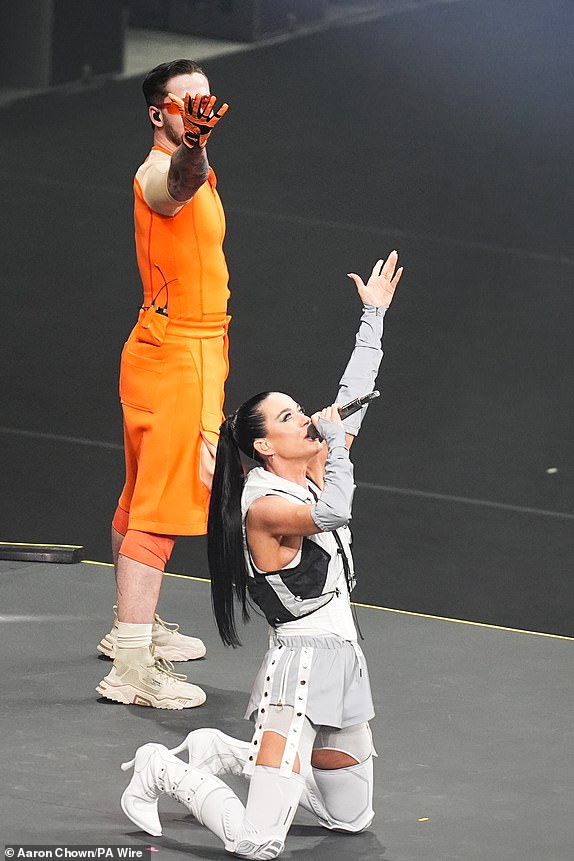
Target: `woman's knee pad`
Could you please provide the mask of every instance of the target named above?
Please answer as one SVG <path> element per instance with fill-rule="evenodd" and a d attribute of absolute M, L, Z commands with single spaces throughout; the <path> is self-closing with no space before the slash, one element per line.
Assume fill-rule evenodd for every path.
<path fill-rule="evenodd" d="M 373 793 L 373 768 L 372 755 L 366 760 L 348 768 L 323 770 L 313 768 L 313 777 L 323 803 L 319 816 L 321 823 L 327 828 L 357 833 L 367 828 L 375 817 L 372 805 Z"/>

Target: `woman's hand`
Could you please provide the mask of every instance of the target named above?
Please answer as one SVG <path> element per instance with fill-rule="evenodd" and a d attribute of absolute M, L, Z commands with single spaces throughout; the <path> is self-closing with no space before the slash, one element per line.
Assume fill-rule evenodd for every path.
<path fill-rule="evenodd" d="M 350 447 L 347 443 L 347 437 L 340 414 L 340 408 L 338 404 L 334 404 L 312 415 L 311 420 L 322 438 L 325 442 L 329 451 L 338 445 L 342 445 L 348 448 Z"/>
<path fill-rule="evenodd" d="M 311 416 L 311 420 L 316 428 L 319 430 L 319 426 L 318 423 L 320 419 L 342 425 L 342 422 L 339 410 L 339 407 L 336 403 L 315 413 Z"/>
<path fill-rule="evenodd" d="M 366 284 L 362 280 L 360 276 L 354 273 L 347 274 L 355 282 L 360 297 L 364 305 L 371 305 L 376 307 L 388 308 L 392 301 L 394 293 L 403 272 L 403 267 L 396 269 L 398 258 L 398 251 L 392 251 L 386 261 L 378 260 Z"/>

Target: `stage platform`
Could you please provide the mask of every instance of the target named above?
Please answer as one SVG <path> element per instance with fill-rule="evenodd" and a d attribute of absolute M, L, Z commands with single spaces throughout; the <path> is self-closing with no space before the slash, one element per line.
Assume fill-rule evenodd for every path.
<path fill-rule="evenodd" d="M 347 836 L 324 831 L 304 812 L 298 812 L 283 858 L 324 861 L 571 861 L 573 841 L 574 775 L 572 663 L 574 640 L 364 607 L 358 608 L 377 712 L 372 728 L 377 749 L 375 819 L 371 828 L 361 835 Z M 128 778 L 118 767 L 142 742 L 153 740 L 172 745 L 191 729 L 210 725 L 246 739 L 251 726 L 241 718 L 250 686 L 266 644 L 266 625 L 257 617 L 245 628 L 241 650 L 227 650 L 219 643 L 211 618 L 209 583 L 172 574 L 164 583 L 160 612 L 207 641 L 207 658 L 179 667 L 208 692 L 207 703 L 200 708 L 176 712 L 120 705 L 100 699 L 94 688 L 111 666 L 94 648 L 112 621 L 113 571 L 109 565 L 0 562 L 2 605 L 0 620 L 2 715 L 1 751 L 3 767 L 0 828 L 4 843 L 154 846 L 161 861 L 229 858 L 216 839 L 170 798 L 159 803 L 165 836 L 151 839 L 128 822 L 118 804 Z M 246 792 L 242 780 L 236 777 L 235 790 Z"/>

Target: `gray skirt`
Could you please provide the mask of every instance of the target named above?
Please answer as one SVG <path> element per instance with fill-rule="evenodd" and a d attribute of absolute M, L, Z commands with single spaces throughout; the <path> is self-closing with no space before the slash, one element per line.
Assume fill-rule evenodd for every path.
<path fill-rule="evenodd" d="M 266 654 L 254 683 L 245 716 L 248 720 L 267 705 L 289 705 L 309 719 L 313 724 L 341 728 L 358 724 L 371 720 L 374 714 L 368 671 L 363 653 L 358 644 L 335 636 L 323 637 L 294 636 L 282 637 L 275 635 L 273 644 Z"/>
<path fill-rule="evenodd" d="M 245 776 L 253 774 L 270 706 L 291 706 L 293 710 L 279 773 L 285 776 L 291 775 L 306 717 L 313 725 L 341 728 L 364 723 L 372 719 L 374 711 L 367 666 L 358 643 L 344 640 L 336 636 L 322 637 L 291 636 L 281 637 L 274 635 L 272 645 L 266 654 L 253 686 L 245 717 L 255 721 L 255 727 L 244 771 Z"/>

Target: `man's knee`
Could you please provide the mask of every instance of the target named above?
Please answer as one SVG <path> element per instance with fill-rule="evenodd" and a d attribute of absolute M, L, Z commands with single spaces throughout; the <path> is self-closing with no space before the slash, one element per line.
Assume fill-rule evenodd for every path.
<path fill-rule="evenodd" d="M 123 556 L 163 572 L 172 552 L 175 541 L 174 537 L 128 529 L 121 545 L 120 552 Z"/>

